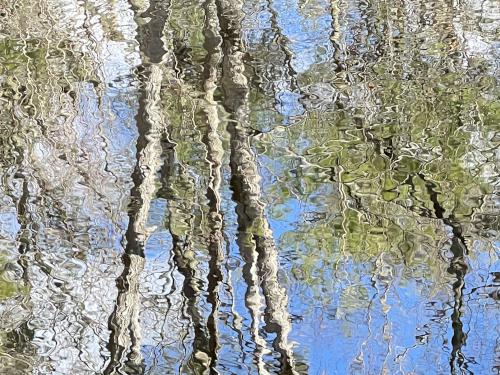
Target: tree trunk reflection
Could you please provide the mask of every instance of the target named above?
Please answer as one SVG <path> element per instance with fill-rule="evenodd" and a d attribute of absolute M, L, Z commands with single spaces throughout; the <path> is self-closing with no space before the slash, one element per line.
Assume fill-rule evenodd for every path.
<path fill-rule="evenodd" d="M 292 349 L 287 337 L 291 328 L 286 291 L 278 282 L 278 271 L 279 265 L 278 254 L 265 212 L 265 206 L 261 199 L 260 179 L 255 156 L 250 145 L 249 113 L 248 102 L 249 89 L 245 71 L 244 59 L 245 49 L 241 33 L 241 22 L 243 18 L 242 3 L 234 0 L 218 0 L 217 4 L 223 40 L 223 54 L 222 88 L 224 93 L 224 105 L 229 115 L 228 131 L 230 135 L 230 152 L 231 182 L 238 220 L 238 246 L 246 263 L 245 270 L 247 285 L 247 303 L 253 308 L 252 315 L 254 320 L 252 329 L 257 346 L 262 346 L 258 334 L 258 327 L 260 298 L 258 294 L 258 286 L 262 288 L 265 302 L 264 319 L 266 323 L 265 328 L 268 332 L 277 334 L 272 346 L 281 355 L 281 373 L 295 373 Z"/>

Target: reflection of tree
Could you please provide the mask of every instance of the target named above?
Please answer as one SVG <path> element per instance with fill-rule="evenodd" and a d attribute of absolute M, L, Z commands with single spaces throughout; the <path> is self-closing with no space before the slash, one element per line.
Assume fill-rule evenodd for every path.
<path fill-rule="evenodd" d="M 300 62 L 303 47 L 288 39 L 285 19 L 274 0 L 248 5 L 267 21 L 264 42 L 245 49 L 241 24 L 243 2 L 236 0 L 206 0 L 202 10 L 185 11 L 181 2 L 173 5 L 179 17 L 169 17 L 169 0 L 133 1 L 142 65 L 138 68 L 139 84 L 138 141 L 125 250 L 116 306 L 109 322 L 111 360 L 106 372 L 143 372 L 140 353 L 139 290 L 148 230 L 145 226 L 149 206 L 155 195 L 155 175 L 162 159 L 168 160 L 162 168 L 168 208 L 168 229 L 173 240 L 173 262 L 181 274 L 184 318 L 194 336 L 186 371 L 216 373 L 226 342 L 225 323 L 238 320 L 234 311 L 225 311 L 223 280 L 223 231 L 222 160 L 224 155 L 221 124 L 229 119 L 231 176 L 239 228 L 237 240 L 244 261 L 245 303 L 252 320 L 250 330 L 253 341 L 240 346 L 253 347 L 258 370 L 265 374 L 268 345 L 260 328 L 263 319 L 283 363 L 283 372 L 293 372 L 293 354 L 287 338 L 290 328 L 286 291 L 278 282 L 279 257 L 268 220 L 264 201 L 273 201 L 268 210 L 282 215 L 290 207 L 308 210 L 293 229 L 282 236 L 278 247 L 294 252 L 290 265 L 300 284 L 313 290 L 305 306 L 336 304 L 333 290 L 345 281 L 353 284 L 339 292 L 337 317 L 345 311 L 367 309 L 370 288 L 355 271 L 345 271 L 345 280 L 339 280 L 343 260 L 355 267 L 370 266 L 378 294 L 370 308 L 380 302 L 386 323 L 390 322 L 387 303 L 391 283 L 417 280 L 429 286 L 431 299 L 446 285 L 453 289 L 451 366 L 454 371 L 466 370 L 464 300 L 467 259 L 476 255 L 469 238 L 491 237 L 498 232 L 498 221 L 492 195 L 499 170 L 494 167 L 499 109 L 495 78 L 489 73 L 486 60 L 471 58 L 464 46 L 471 29 L 462 29 L 462 6 L 439 0 L 428 7 L 403 2 L 348 2 L 333 0 L 321 4 L 320 14 L 303 15 L 308 21 L 324 23 L 325 11 L 331 13 L 330 38 L 335 51 L 329 63 L 312 65 L 307 71 L 295 72 L 291 61 Z M 84 188 L 107 184 L 90 184 L 83 172 L 86 151 L 74 142 L 75 107 L 81 110 L 90 78 L 111 60 L 90 59 L 77 51 L 88 50 L 91 57 L 99 55 L 90 47 L 108 49 L 92 32 L 96 21 L 113 42 L 121 43 L 128 36 L 113 26 L 121 15 L 110 11 L 118 2 L 84 2 L 78 14 L 85 14 L 84 27 L 73 34 L 92 41 L 73 42 L 56 26 L 47 31 L 49 18 L 57 15 L 44 0 L 37 2 L 22 0 L 6 6 L 9 16 L 0 27 L 8 38 L 0 41 L 1 130 L 0 156 L 7 188 L 14 192 L 5 199 L 16 210 L 19 230 L 15 239 L 25 283 L 50 302 L 64 296 L 80 303 L 70 292 L 50 290 L 56 283 L 44 232 L 53 232 L 73 246 L 73 237 L 83 232 L 62 208 L 77 206 L 73 200 Z M 245 78 L 247 57 L 257 72 L 252 78 L 276 90 L 268 95 L 274 98 L 300 83 L 305 90 L 302 102 L 308 114 L 288 128 L 251 138 L 250 126 L 260 128 L 263 121 L 275 122 L 280 115 L 268 110 L 271 103 Z M 29 363 L 37 360 L 33 338 L 47 322 L 34 329 L 28 319 L 2 339 L 9 354 Z M 262 187 L 257 162 L 267 163 L 279 182 Z M 21 39 L 16 36 L 26 21 L 10 27 L 10 15 L 34 19 Z M 56 156 L 52 159 L 31 156 L 34 141 L 50 145 L 44 152 Z M 103 106 L 106 84 L 96 83 L 88 92 Z M 222 86 L 227 117 L 218 115 L 217 86 Z M 68 167 L 72 175 L 61 183 L 53 176 Z M 219 20 L 223 36 L 224 64 L 221 83 L 218 78 L 222 53 Z M 11 303 L 25 291 L 5 289 Z M 43 342 L 62 342 L 68 335 L 58 333 Z M 175 49 L 175 69 L 166 60 L 166 52 Z M 73 326 L 96 328 L 79 316 Z M 163 129 L 163 115 L 169 110 L 169 134 Z M 53 185 L 77 187 L 75 196 Z M 64 127 L 51 119 L 64 112 Z M 174 119 L 191 117 L 188 124 L 204 124 L 191 127 Z M 256 158 L 250 142 L 266 155 Z M 394 267 L 401 271 L 401 279 L 391 279 Z M 435 255 L 449 249 L 449 260 Z M 490 212 L 485 213 L 484 202 L 490 200 Z M 102 168 L 107 155 L 95 164 Z M 43 305 L 26 307 L 37 312 Z M 182 90 L 171 89 L 174 80 Z M 197 201 L 209 202 L 199 209 Z M 195 96 L 194 105 L 184 105 Z M 198 185 L 208 175 L 207 185 Z M 72 259 L 66 254 L 57 259 Z"/>
<path fill-rule="evenodd" d="M 167 196 L 170 201 L 169 206 L 168 228 L 172 238 L 173 259 L 178 270 L 183 277 L 182 294 L 186 301 L 186 309 L 190 320 L 193 325 L 194 335 L 192 353 L 188 366 L 194 371 L 203 373 L 209 366 L 208 341 L 204 319 L 199 309 L 200 297 L 202 286 L 201 280 L 197 276 L 197 267 L 199 263 L 196 259 L 192 236 L 194 216 L 192 212 L 192 202 L 189 198 L 193 193 L 193 183 L 187 175 L 183 165 L 175 163 L 169 174 L 163 176 L 172 189 L 171 195 Z M 174 160 L 175 156 L 169 159 Z"/>
<path fill-rule="evenodd" d="M 463 305 L 463 293 L 465 286 L 465 277 L 468 267 L 466 263 L 466 256 L 468 252 L 466 241 L 463 235 L 463 230 L 461 226 L 456 220 L 452 213 L 445 217 L 445 210 L 440 203 L 438 199 L 438 195 L 435 190 L 436 186 L 433 182 L 427 181 L 423 175 L 419 176 L 425 181 L 428 194 L 433 206 L 435 216 L 443 222 L 444 224 L 452 229 L 452 236 L 450 249 L 453 255 L 448 270 L 456 279 L 452 286 L 454 295 L 453 312 L 451 316 L 453 332 L 452 343 L 452 349 L 450 361 L 451 371 L 453 375 L 456 371 L 456 366 L 462 369 L 467 360 L 461 352 L 462 347 L 466 344 L 466 335 L 463 329 L 463 324 L 461 320 L 461 309 Z"/>
<path fill-rule="evenodd" d="M 52 134 L 61 133 L 59 128 L 48 133 L 49 126 L 53 126 L 54 108 L 63 108 L 65 103 L 74 104 L 67 92 L 58 91 L 58 97 L 54 99 L 54 92 L 61 89 L 53 83 L 66 87 L 68 80 L 61 77 L 69 73 L 71 64 L 76 72 L 87 56 L 78 61 L 72 51 L 67 52 L 65 61 L 61 62 L 63 56 L 53 48 L 55 39 L 62 46 L 68 42 L 69 35 L 66 30 L 49 34 L 47 26 L 36 16 L 43 6 L 38 3 L 21 2 L 15 3 L 0 3 L 1 18 L 0 59 L 0 168 L 2 211 L 11 205 L 19 226 L 9 239 L 9 246 L 5 246 L 5 238 L 1 234 L 0 277 L 0 290 L 2 330 L 0 334 L 1 348 L 0 373 L 34 372 L 42 362 L 51 360 L 50 356 L 43 358 L 37 350 L 50 339 L 41 344 L 35 340 L 40 331 L 49 329 L 46 322 L 37 323 L 32 320 L 41 312 L 51 315 L 46 309 L 52 297 L 59 296 L 57 267 L 50 259 L 55 252 L 46 245 L 50 238 L 47 232 L 57 232 L 60 237 L 66 240 L 71 238 L 71 229 L 65 220 L 68 216 L 56 193 L 50 185 L 60 176 L 49 164 L 40 163 L 40 156 L 36 151 L 36 146 L 48 141 Z M 5 250 L 12 246 L 16 251 L 17 262 L 4 259 Z M 47 301 L 40 303 L 40 293 Z M 56 145 L 51 144 L 50 152 L 55 150 Z M 58 56 L 57 61 L 47 58 Z M 61 72 L 55 79 L 55 72 Z"/>
<path fill-rule="evenodd" d="M 331 26 L 330 40 L 332 44 L 333 51 L 332 56 L 332 60 L 336 65 L 335 71 L 340 72 L 344 66 L 344 62 L 342 61 L 344 52 L 343 49 L 344 48 L 342 40 L 340 21 L 341 14 L 340 5 L 340 0 L 330 0 Z"/>
<path fill-rule="evenodd" d="M 161 62 L 166 52 L 161 39 L 168 12 L 164 3 L 152 1 L 148 10 L 136 18 L 141 22 L 143 18 L 153 16 L 147 24 L 139 26 L 138 39 L 144 61 L 141 79 L 139 107 L 136 120 L 139 135 L 136 144 L 136 165 L 132 175 L 133 185 L 131 192 L 131 202 L 129 206 L 129 221 L 125 237 L 127 243 L 122 260 L 125 267 L 117 281 L 118 295 L 114 311 L 109 320 L 110 336 L 108 347 L 111 354 L 110 362 L 103 373 L 108 374 L 120 373 L 123 366 L 136 373 L 143 373 L 145 368 L 142 362 L 141 345 L 141 332 L 139 318 L 140 306 L 139 281 L 145 263 L 144 248 L 148 235 L 146 223 L 151 203 L 156 191 L 155 186 L 156 175 L 161 163 L 161 139 L 163 132 L 162 118 L 158 111 L 162 78 L 162 71 L 158 64 Z"/>
<path fill-rule="evenodd" d="M 276 334 L 273 346 L 281 355 L 282 372 L 287 373 L 294 373 L 294 362 L 288 336 L 291 326 L 287 308 L 287 297 L 285 289 L 278 284 L 278 254 L 265 212 L 265 208 L 261 199 L 260 178 L 254 154 L 250 146 L 248 122 L 248 100 L 249 90 L 243 60 L 245 49 L 241 37 L 242 3 L 234 0 L 218 0 L 217 4 L 223 42 L 222 46 L 224 55 L 223 61 L 222 84 L 224 95 L 224 105 L 229 114 L 228 131 L 230 135 L 230 163 L 232 176 L 231 182 L 238 220 L 238 243 L 242 256 L 245 260 L 245 278 L 248 284 L 247 302 L 249 306 L 259 298 L 256 292 L 259 285 L 262 289 L 265 301 L 264 317 L 267 331 Z M 257 329 L 254 325 L 254 335 L 258 335 Z M 258 312 L 254 310 L 253 317 Z M 250 301 L 251 296 L 254 301 Z"/>
<path fill-rule="evenodd" d="M 39 251 L 35 231 L 39 229 L 34 218 L 33 211 L 38 205 L 30 189 L 30 185 L 36 184 L 36 179 L 30 178 L 29 169 L 25 160 L 26 154 L 23 145 L 17 147 L 17 160 L 11 160 L 0 157 L 3 172 L 1 176 L 3 182 L 13 178 L 20 181 L 20 195 L 17 199 L 15 191 L 7 193 L 16 205 L 17 220 L 20 225 L 16 240 L 19 257 L 17 263 L 20 270 L 19 280 L 15 282 L 4 279 L 0 280 L 0 302 L 5 303 L 6 299 L 18 296 L 22 292 L 27 292 L 30 284 L 29 273 L 33 267 L 31 263 L 38 258 L 40 269 L 50 276 L 50 270 L 40 257 L 35 255 Z M 15 313 L 18 317 L 11 319 L 12 313 L 6 309 L 2 311 L 2 325 L 4 332 L 0 332 L 1 346 L 1 353 L 8 353 L 6 361 L 3 357 L 0 366 L 4 372 L 11 367 L 17 369 L 20 364 L 27 371 L 32 371 L 35 349 L 31 344 L 34 334 L 33 330 L 27 321 L 20 324 L 19 316 L 25 315 L 24 306 Z M 16 120 L 16 116 L 12 115 L 15 125 L 21 128 L 21 123 Z M 5 265 L 0 257 L 2 272 L 5 272 Z M 15 265 L 13 272 L 19 271 Z M 12 329 L 13 324 L 18 326 Z M 3 147 L 11 145 L 2 144 Z M 15 304 L 19 304 L 19 299 Z M 10 347 L 14 345 L 14 350 Z"/>
<path fill-rule="evenodd" d="M 491 136 L 497 106 L 492 99 L 497 92 L 489 77 L 483 77 L 485 85 L 478 85 L 474 74 L 449 61 L 447 52 L 458 48 L 448 24 L 441 23 L 434 28 L 446 27 L 442 54 L 430 56 L 415 48 L 412 38 L 400 34 L 388 41 L 389 27 L 399 27 L 398 33 L 405 33 L 404 26 L 397 23 L 393 14 L 386 14 L 385 5 L 363 11 L 368 13 L 363 19 L 373 42 L 365 48 L 358 47 L 363 43 L 361 32 L 355 31 L 353 49 L 347 57 L 346 82 L 340 82 L 340 76 L 314 66 L 307 75 L 334 78 L 338 89 L 339 110 L 319 113 L 310 110 L 304 121 L 287 129 L 285 134 L 266 134 L 258 138 L 257 144 L 275 164 L 269 164 L 272 174 L 279 176 L 280 183 L 269 187 L 269 200 L 285 205 L 295 197 L 303 203 L 310 199 L 312 208 L 298 221 L 295 230 L 284 233 L 281 244 L 298 258 L 292 269 L 301 282 L 313 290 L 314 298 L 328 298 L 330 290 L 324 291 L 330 276 L 339 266 L 339 257 L 346 256 L 360 264 L 388 255 L 393 261 L 391 267 L 399 263 L 403 266 L 403 280 L 421 278 L 432 281 L 431 296 L 450 281 L 445 270 L 453 276 L 452 351 L 451 363 L 456 372 L 467 367 L 467 360 L 462 353 L 465 337 L 461 319 L 468 238 L 481 236 L 476 213 L 480 215 L 483 199 L 494 191 L 493 180 L 488 173 L 495 149 Z M 453 256 L 450 262 L 439 257 L 448 246 Z M 385 24 L 382 33 L 376 29 L 379 17 Z M 470 164 L 478 156 L 486 164 Z M 435 211 L 436 201 L 442 208 Z M 325 175 L 331 175 L 331 182 L 326 180 Z M 373 55 L 365 56 L 369 51 L 374 51 Z M 378 18 L 372 12 L 381 12 Z"/>
<path fill-rule="evenodd" d="M 273 0 L 267 0 L 267 8 L 271 16 L 270 18 L 271 24 L 271 29 L 275 35 L 275 41 L 282 51 L 284 56 L 284 65 L 286 66 L 286 70 L 284 78 L 289 83 L 291 92 L 299 89 L 297 81 L 297 73 L 293 67 L 292 63 L 294 58 L 293 53 L 289 47 L 290 41 L 286 35 L 282 31 L 278 21 L 279 13 L 274 9 Z M 276 87 L 275 90 L 280 90 L 280 87 Z"/>
<path fill-rule="evenodd" d="M 203 139 L 207 151 L 206 156 L 209 163 L 209 181 L 206 194 L 209 204 L 209 242 L 208 246 L 209 258 L 209 279 L 207 289 L 207 299 L 211 306 L 211 311 L 207 321 L 207 326 L 209 334 L 209 348 L 212 373 L 216 373 L 215 366 L 217 361 L 219 345 L 218 326 L 219 295 L 218 290 L 223 277 L 220 267 L 223 257 L 223 218 L 221 210 L 221 201 L 220 190 L 222 178 L 221 170 L 224 151 L 219 134 L 220 128 L 217 104 L 214 99 L 214 93 L 217 87 L 217 80 L 218 68 L 221 58 L 221 38 L 218 31 L 218 24 L 216 4 L 214 0 L 208 0 L 204 3 L 205 17 L 204 34 L 205 40 L 204 45 L 207 53 L 204 66 L 204 87 L 206 104 L 204 110 L 207 127 Z"/>
<path fill-rule="evenodd" d="M 111 334 L 108 346 L 112 357 L 104 374 L 114 374 L 123 365 L 127 354 L 127 365 L 136 369 L 141 366 L 142 357 L 140 351 L 141 339 L 139 317 L 140 302 L 139 289 L 139 282 L 141 273 L 144 267 L 144 246 L 148 236 L 148 232 L 145 226 L 151 202 L 155 194 L 155 179 L 157 171 L 160 167 L 162 123 L 156 114 L 159 97 L 159 90 L 161 83 L 161 72 L 157 66 L 151 65 L 146 67 L 144 74 L 145 82 L 137 116 L 139 135 L 137 142 L 137 162 L 132 178 L 134 185 L 131 192 L 131 200 L 128 227 L 125 236 L 127 242 L 123 259 L 124 269 L 121 275 L 117 280 L 118 295 L 115 308 L 109 323 Z"/>
<path fill-rule="evenodd" d="M 193 156 L 190 144 L 180 137 L 185 136 L 183 132 L 192 119 L 183 115 L 186 111 L 186 101 L 191 100 L 186 93 L 193 88 L 179 78 L 175 78 L 178 87 L 172 87 L 177 97 L 169 97 L 172 107 L 168 109 L 168 116 L 169 126 L 163 141 L 163 150 L 165 162 L 161 172 L 161 197 L 168 201 L 166 224 L 172 240 L 172 248 L 173 260 L 176 268 L 183 278 L 182 287 L 182 294 L 184 301 L 183 312 L 193 330 L 192 350 L 187 362 L 183 365 L 195 373 L 204 373 L 209 370 L 212 362 L 209 337 L 207 330 L 207 324 L 201 310 L 202 300 L 203 282 L 200 277 L 201 263 L 197 258 L 195 226 L 196 214 L 196 201 L 198 194 L 195 181 L 189 165 L 185 162 L 184 158 L 191 159 Z"/>

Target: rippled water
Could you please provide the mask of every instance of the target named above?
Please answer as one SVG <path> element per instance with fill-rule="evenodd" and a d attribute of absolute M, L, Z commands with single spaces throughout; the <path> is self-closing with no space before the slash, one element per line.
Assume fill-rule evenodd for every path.
<path fill-rule="evenodd" d="M 500 5 L 496 0 L 427 1 L 295 0 L 0 0 L 0 374 L 500 374 L 500 243 L 499 237 Z"/>

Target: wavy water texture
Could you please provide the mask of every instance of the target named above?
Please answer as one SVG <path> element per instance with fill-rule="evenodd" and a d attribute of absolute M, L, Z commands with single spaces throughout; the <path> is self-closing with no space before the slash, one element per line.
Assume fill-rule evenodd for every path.
<path fill-rule="evenodd" d="M 269 0 L 0 0 L 0 374 L 499 374 L 500 368 L 500 245 L 499 239 L 500 7 L 496 1 Z"/>

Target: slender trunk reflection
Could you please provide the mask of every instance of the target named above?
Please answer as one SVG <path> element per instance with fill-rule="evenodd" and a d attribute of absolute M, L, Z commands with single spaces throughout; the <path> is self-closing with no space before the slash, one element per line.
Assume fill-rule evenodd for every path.
<path fill-rule="evenodd" d="M 282 373 L 295 373 L 292 349 L 287 337 L 291 329 L 286 290 L 278 283 L 278 254 L 269 224 L 265 214 L 265 207 L 261 199 L 260 178 L 254 154 L 250 145 L 248 109 L 249 89 L 243 60 L 245 49 L 241 34 L 241 22 L 243 18 L 242 3 L 234 0 L 218 0 L 217 5 L 223 40 L 223 62 L 222 85 L 224 96 L 224 105 L 229 114 L 228 131 L 230 135 L 230 152 L 231 182 L 238 220 L 238 243 L 242 256 L 246 263 L 244 271 L 248 282 L 247 301 L 251 292 L 254 302 L 259 299 L 257 288 L 261 286 L 266 305 L 264 310 L 265 328 L 268 332 L 276 334 L 273 344 L 274 348 L 280 355 Z M 253 322 L 254 336 L 258 337 L 258 322 Z M 257 309 L 254 314 L 259 314 Z"/>
<path fill-rule="evenodd" d="M 138 29 L 138 39 L 143 60 L 140 90 L 139 107 L 136 120 L 139 135 L 136 144 L 136 164 L 132 176 L 133 186 L 131 192 L 131 202 L 129 206 L 129 221 L 125 237 L 127 243 L 122 259 L 124 266 L 123 272 L 117 280 L 118 295 L 114 311 L 109 320 L 110 337 L 108 347 L 112 357 L 103 374 L 139 373 L 143 373 L 145 369 L 141 353 L 141 331 L 139 319 L 140 304 L 139 285 L 140 277 L 145 264 L 144 247 L 148 237 L 146 223 L 151 202 L 156 192 L 155 184 L 156 176 L 161 164 L 161 138 L 164 131 L 163 121 L 159 112 L 160 100 L 160 91 L 163 75 L 159 64 L 166 52 L 163 47 L 162 36 L 168 13 L 167 3 L 152 1 L 148 10 L 136 18 L 140 25 Z M 148 23 L 142 25 L 144 18 L 153 16 Z"/>
<path fill-rule="evenodd" d="M 267 8 L 271 15 L 270 22 L 271 20 L 271 28 L 275 35 L 275 40 L 278 45 L 282 50 L 285 57 L 284 60 L 284 64 L 286 67 L 286 77 L 292 91 L 299 89 L 297 78 L 297 73 L 292 64 L 293 58 L 294 56 L 288 45 L 290 41 L 282 31 L 278 22 L 278 12 L 274 8 L 273 4 L 271 0 L 267 0 Z"/>
<path fill-rule="evenodd" d="M 206 328 L 206 323 L 201 311 L 201 293 L 203 289 L 203 284 L 197 273 L 201 268 L 196 256 L 193 240 L 194 221 L 195 217 L 193 200 L 196 196 L 197 192 L 194 181 L 187 168 L 178 158 L 176 151 L 176 141 L 171 134 L 174 129 L 172 124 L 167 132 L 163 144 L 165 163 L 161 173 L 162 185 L 161 194 L 168 202 L 167 217 L 167 227 L 172 239 L 172 246 L 173 258 L 175 266 L 183 278 L 182 289 L 182 294 L 185 304 L 186 318 L 192 326 L 194 335 L 191 354 L 186 364 L 188 368 L 196 373 L 204 374 L 209 370 L 211 361 L 210 357 L 209 340 Z M 186 90 L 186 84 L 179 79 L 175 78 L 179 86 L 175 89 Z"/>
<path fill-rule="evenodd" d="M 435 216 L 439 219 L 452 230 L 452 236 L 450 249 L 453 255 L 450 261 L 450 265 L 447 271 L 457 279 L 452 285 L 454 295 L 453 312 L 451 316 L 453 332 L 452 343 L 452 350 L 450 360 L 450 365 L 452 374 L 456 374 L 458 369 L 467 369 L 467 361 L 461 350 L 466 343 L 467 336 L 463 329 L 463 324 L 461 320 L 461 309 L 463 305 L 463 293 L 465 286 L 465 278 L 468 268 L 465 257 L 468 253 L 467 245 L 464 237 L 462 233 L 462 227 L 456 220 L 453 214 L 449 214 L 447 218 L 444 216 L 445 210 L 439 202 L 435 184 L 431 181 L 427 180 L 424 175 L 420 174 L 419 177 L 425 181 L 428 193 L 434 209 Z"/>
<path fill-rule="evenodd" d="M 22 193 L 17 205 L 17 215 L 20 225 L 20 229 L 17 237 L 17 241 L 19 244 L 18 253 L 19 251 L 19 260 L 18 262 L 23 272 L 23 279 L 27 286 L 29 284 L 28 265 L 26 257 L 32 247 L 32 241 L 30 233 L 28 211 L 29 190 L 27 178 L 23 173 L 19 173 L 19 175 L 22 179 Z"/>
<path fill-rule="evenodd" d="M 340 30 L 340 16 L 341 16 L 339 4 L 341 0 L 330 0 L 331 26 L 330 40 L 332 44 L 332 59 L 336 66 L 335 71 L 339 72 L 345 69 L 344 64 L 342 60 L 344 52 L 343 53 L 342 44 Z"/>
<path fill-rule="evenodd" d="M 153 65 L 146 68 L 144 76 L 147 81 L 144 86 L 137 116 L 137 123 L 139 131 L 139 137 L 137 141 L 137 163 L 132 177 L 134 185 L 131 192 L 131 203 L 129 207 L 129 222 L 125 237 L 127 242 L 123 259 L 124 269 L 117 281 L 118 295 L 115 309 L 110 319 L 110 326 L 111 334 L 108 348 L 111 354 L 111 360 L 104 374 L 120 373 L 125 360 L 124 356 L 128 355 L 126 364 L 136 371 L 140 371 L 142 359 L 140 351 L 140 335 L 139 312 L 140 305 L 139 290 L 139 279 L 145 263 L 144 254 L 144 246 L 149 234 L 145 226 L 151 202 L 155 194 L 155 180 L 157 171 L 160 167 L 162 122 L 156 113 L 159 99 L 159 89 L 161 85 L 161 70 Z"/>
<path fill-rule="evenodd" d="M 170 151 L 168 172 L 164 170 L 162 178 L 169 187 L 170 194 L 166 197 L 169 201 L 168 210 L 168 229 L 171 235 L 173 244 L 172 250 L 174 262 L 178 271 L 183 277 L 182 294 L 186 302 L 187 319 L 192 323 L 194 334 L 191 357 L 186 365 L 197 373 L 203 374 L 209 369 L 208 340 L 203 317 L 199 310 L 200 295 L 202 284 L 196 273 L 199 263 L 196 259 L 192 241 L 193 222 L 194 216 L 192 212 L 192 202 L 187 193 L 193 193 L 194 183 L 187 174 L 184 166 L 175 161 L 175 153 L 172 147 Z"/>
<path fill-rule="evenodd" d="M 204 3 L 205 21 L 203 32 L 205 40 L 204 45 L 207 52 L 204 67 L 204 87 L 206 104 L 204 110 L 207 129 L 202 140 L 206 147 L 206 157 L 209 164 L 210 175 L 206 195 L 209 207 L 209 243 L 208 247 L 209 255 L 209 278 L 207 290 L 207 300 L 211 305 L 211 309 L 207 324 L 209 339 L 210 368 L 212 374 L 217 374 L 216 367 L 219 345 L 218 328 L 218 312 L 220 304 L 218 290 L 223 277 L 220 267 L 223 260 L 223 218 L 221 210 L 221 203 L 220 190 L 222 178 L 221 173 L 222 159 L 224 152 L 219 133 L 219 120 L 217 104 L 214 99 L 214 93 L 217 87 L 217 80 L 218 68 L 221 58 L 221 38 L 219 34 L 216 5 L 214 0 L 208 0 Z"/>

